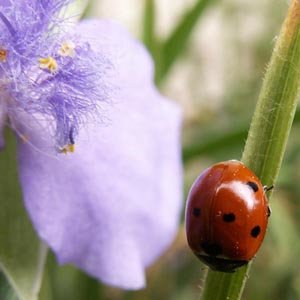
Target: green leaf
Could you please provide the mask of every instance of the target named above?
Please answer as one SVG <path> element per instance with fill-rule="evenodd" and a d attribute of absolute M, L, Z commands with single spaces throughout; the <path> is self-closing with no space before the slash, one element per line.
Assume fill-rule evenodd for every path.
<path fill-rule="evenodd" d="M 240 145 L 246 139 L 249 125 L 249 123 L 245 121 L 239 122 L 228 129 L 223 130 L 220 126 L 206 130 L 205 130 L 199 126 L 192 129 L 195 133 L 190 136 L 187 143 L 183 146 L 183 160 L 185 164 L 190 162 L 191 160 L 199 158 L 201 155 L 208 154 L 219 151 L 224 151 L 225 148 L 229 148 L 231 152 L 233 148 Z M 295 114 L 294 120 L 293 124 L 300 124 L 300 109 L 298 109 Z"/>
<path fill-rule="evenodd" d="M 144 43 L 152 54 L 154 56 L 156 42 L 155 37 L 155 1 L 153 0 L 145 0 L 143 24 L 143 41 Z"/>
<path fill-rule="evenodd" d="M 18 300 L 18 298 L 16 294 L 7 280 L 6 276 L 1 272 L 0 273 L 0 292 L 1 300 Z"/>
<path fill-rule="evenodd" d="M 240 122 L 238 125 L 234 124 L 231 128 L 223 130 L 219 126 L 214 128 L 209 128 L 204 131 L 203 128 L 199 128 L 199 130 L 194 130 L 197 132 L 190 137 L 189 138 L 189 142 L 184 145 L 183 150 L 183 161 L 185 164 L 198 157 L 205 154 L 210 154 L 217 151 L 223 151 L 226 147 L 230 148 L 232 155 L 232 148 L 242 143 L 246 139 L 247 133 L 248 123 L 244 122 Z M 201 134 L 198 133 L 201 132 Z"/>
<path fill-rule="evenodd" d="M 40 242 L 29 220 L 22 201 L 22 197 L 18 180 L 16 156 L 16 141 L 14 136 L 11 132 L 7 130 L 5 136 L 6 145 L 4 150 L 0 152 L 0 168 L 1 172 L 0 189 L 0 267 L 20 300 L 36 300 L 39 291 L 47 249 L 45 245 Z M 0 293 L 0 300 L 5 298 Z"/>
<path fill-rule="evenodd" d="M 157 67 L 156 80 L 159 84 L 163 80 L 169 71 L 171 67 L 178 57 L 185 49 L 188 41 L 198 20 L 205 10 L 214 0 L 197 0 L 194 6 L 184 14 L 184 15 L 169 37 L 165 41 L 161 43 L 160 54 L 160 58 L 157 62 Z"/>
<path fill-rule="evenodd" d="M 58 266 L 56 259 L 53 254 L 49 251 L 46 267 L 46 274 L 48 275 L 48 279 L 51 283 L 52 289 L 52 298 L 55 300 L 88 300 L 107 299 L 103 293 L 103 287 L 97 279 L 90 277 L 82 271 L 70 265 Z M 47 299 L 42 299 L 40 300 L 49 300 Z"/>
<path fill-rule="evenodd" d="M 261 91 L 251 125 L 242 158 L 242 160 L 249 168 L 253 170 L 263 183 L 269 186 L 275 185 L 283 157 L 294 116 L 299 95 L 300 79 L 299 73 L 300 67 L 300 2 L 297 0 L 293 0 L 279 37 L 276 43 Z M 238 271 L 232 274 L 220 273 L 209 271 L 207 277 L 206 283 L 204 287 L 201 299 L 219 300 L 228 299 L 235 300 L 240 299 L 242 293 L 247 279 L 251 264 L 250 262 L 247 267 L 240 268 Z"/>

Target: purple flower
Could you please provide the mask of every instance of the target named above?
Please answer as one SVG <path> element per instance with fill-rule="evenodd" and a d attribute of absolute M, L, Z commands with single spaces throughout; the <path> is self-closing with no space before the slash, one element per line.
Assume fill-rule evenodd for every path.
<path fill-rule="evenodd" d="M 26 207 L 39 236 L 54 250 L 60 263 L 72 263 L 106 283 L 128 289 L 136 289 L 144 286 L 144 268 L 153 262 L 171 242 L 176 233 L 181 206 L 180 121 L 180 112 L 177 106 L 162 97 L 153 85 L 153 64 L 143 46 L 116 24 L 110 21 L 86 21 L 78 23 L 71 31 L 65 25 L 67 21 L 61 18 L 61 12 L 69 0 L 2 0 L 0 6 L 0 126 L 7 124 L 14 130 L 18 138 L 18 157 L 20 178 Z"/>

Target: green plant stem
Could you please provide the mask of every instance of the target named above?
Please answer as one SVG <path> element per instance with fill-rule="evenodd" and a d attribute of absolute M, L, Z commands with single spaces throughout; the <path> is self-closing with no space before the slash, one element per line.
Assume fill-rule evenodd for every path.
<path fill-rule="evenodd" d="M 299 74 L 300 66 L 300 4 L 299 0 L 293 0 L 284 23 L 279 37 L 276 43 L 266 75 L 263 84 L 251 125 L 242 158 L 243 162 L 256 173 L 263 183 L 269 186 L 275 184 L 282 161 L 295 112 L 299 92 L 300 78 Z M 209 271 L 201 298 L 207 300 L 222 300 L 226 299 L 235 300 L 240 299 L 242 293 L 249 273 L 251 262 L 247 267 L 243 267 L 233 274 L 228 274 Z"/>
<path fill-rule="evenodd" d="M 166 40 L 161 43 L 160 48 L 159 56 L 156 56 L 156 64 L 157 68 L 156 73 L 156 83 L 161 84 L 163 80 L 167 75 L 173 64 L 176 62 L 179 55 L 182 54 L 186 47 L 189 39 L 198 21 L 205 10 L 214 0 L 197 0 L 193 6 L 184 14 L 182 18 L 177 25 L 174 30 Z"/>

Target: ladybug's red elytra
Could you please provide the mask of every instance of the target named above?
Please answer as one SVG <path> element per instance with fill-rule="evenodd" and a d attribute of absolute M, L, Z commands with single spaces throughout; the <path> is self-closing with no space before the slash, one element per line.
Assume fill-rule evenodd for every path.
<path fill-rule="evenodd" d="M 235 160 L 231 160 L 216 164 L 205 170 L 195 181 L 189 193 L 186 209 L 186 233 L 189 246 L 197 257 L 215 271 L 229 272 L 233 272 L 238 268 L 246 264 L 254 257 L 261 245 L 265 235 L 270 211 L 265 193 L 265 189 L 255 174 L 241 162 Z"/>

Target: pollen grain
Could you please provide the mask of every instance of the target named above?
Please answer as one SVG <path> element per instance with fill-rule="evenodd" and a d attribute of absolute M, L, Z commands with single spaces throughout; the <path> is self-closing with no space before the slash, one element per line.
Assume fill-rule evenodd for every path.
<path fill-rule="evenodd" d="M 58 51 L 58 54 L 62 56 L 65 56 L 74 57 L 75 53 L 75 44 L 71 41 L 64 41 Z"/>
<path fill-rule="evenodd" d="M 7 50 L 3 48 L 0 48 L 0 62 L 6 62 L 7 58 Z"/>
<path fill-rule="evenodd" d="M 75 144 L 70 144 L 66 145 L 62 148 L 60 149 L 60 153 L 68 154 L 69 153 L 74 153 L 75 151 Z"/>
<path fill-rule="evenodd" d="M 58 65 L 56 61 L 53 57 L 50 56 L 45 58 L 40 58 L 39 61 L 39 67 L 43 69 L 47 69 L 52 73 L 56 72 L 58 68 Z"/>

